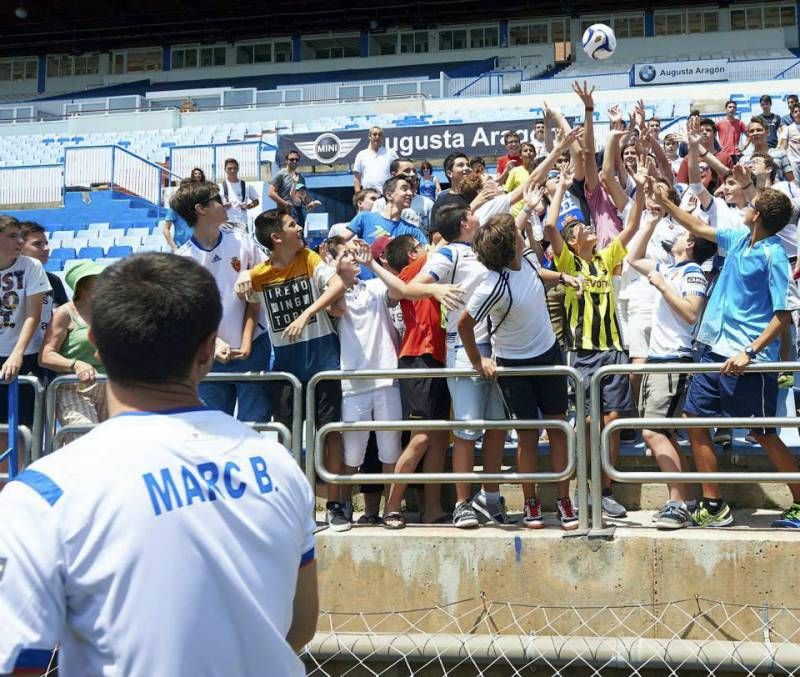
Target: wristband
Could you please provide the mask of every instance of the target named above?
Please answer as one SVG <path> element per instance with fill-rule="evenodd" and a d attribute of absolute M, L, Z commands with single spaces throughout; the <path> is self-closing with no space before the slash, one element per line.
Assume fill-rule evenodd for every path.
<path fill-rule="evenodd" d="M 743 186 L 742 187 L 743 190 L 749 189 L 748 188 L 753 186 L 753 182 L 751 180 L 747 185 Z"/>
<path fill-rule="evenodd" d="M 563 284 L 565 283 L 564 274 L 562 271 L 559 275 L 559 281 L 562 285 Z"/>
<path fill-rule="evenodd" d="M 533 211 L 533 208 L 528 205 L 524 205 L 522 209 L 525 213 L 530 215 Z"/>
<path fill-rule="evenodd" d="M 592 107 L 587 106 L 586 105 L 585 110 L 591 111 L 594 111 L 594 107 Z"/>

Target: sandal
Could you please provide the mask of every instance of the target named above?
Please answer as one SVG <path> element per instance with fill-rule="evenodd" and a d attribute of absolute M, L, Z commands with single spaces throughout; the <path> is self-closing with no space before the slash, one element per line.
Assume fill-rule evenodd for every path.
<path fill-rule="evenodd" d="M 356 524 L 360 525 L 364 525 L 375 526 L 381 524 L 381 520 L 379 516 L 375 514 L 368 514 L 364 513 L 357 521 Z"/>
<path fill-rule="evenodd" d="M 384 528 L 395 530 L 406 528 L 406 517 L 400 512 L 391 512 L 384 515 L 382 522 Z"/>

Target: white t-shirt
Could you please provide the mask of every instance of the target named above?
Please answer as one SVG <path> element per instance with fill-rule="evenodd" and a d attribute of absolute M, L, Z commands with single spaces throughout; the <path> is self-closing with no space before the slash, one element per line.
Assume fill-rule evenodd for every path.
<path fill-rule="evenodd" d="M 512 359 L 528 359 L 536 357 L 548 351 L 556 341 L 547 306 L 544 286 L 539 274 L 540 265 L 532 250 L 525 250 L 519 272 L 504 267 L 502 272 L 487 271 L 487 276 L 472 295 L 467 305 L 467 312 L 477 322 L 483 322 L 488 318 L 494 343 L 494 352 L 497 357 Z"/>
<path fill-rule="evenodd" d="M 480 284 L 485 280 L 489 271 L 478 260 L 470 243 L 455 241 L 429 254 L 422 272 L 429 274 L 438 282 L 444 284 L 457 284 L 464 289 L 462 300 L 466 304 Z M 447 346 L 449 350 L 463 346 L 458 333 L 458 323 L 463 309 L 459 307 L 452 310 L 442 311 L 446 318 Z M 490 344 L 488 319 L 485 319 L 474 326 L 475 340 L 478 345 L 486 345 Z"/>
<path fill-rule="evenodd" d="M 352 171 L 360 174 L 361 189 L 372 188 L 382 194 L 384 182 L 390 178 L 390 166 L 392 161 L 397 158 L 397 153 L 382 145 L 377 152 L 368 147 L 357 154 L 353 166 Z"/>
<path fill-rule="evenodd" d="M 477 209 L 474 213 L 481 226 L 485 225 L 492 216 L 499 214 L 511 214 L 511 204 L 506 194 L 502 194 L 495 197 Z"/>
<path fill-rule="evenodd" d="M 648 356 L 660 360 L 691 357 L 696 324 L 688 324 L 668 304 L 661 293 L 657 291 L 652 324 Z M 657 270 L 661 272 L 667 284 L 682 298 L 690 296 L 699 296 L 705 298 L 708 286 L 706 277 L 699 265 L 692 261 L 671 265 L 657 264 Z"/>
<path fill-rule="evenodd" d="M 772 188 L 781 192 L 791 199 L 792 205 L 792 215 L 789 222 L 786 226 L 776 233 L 788 257 L 792 258 L 798 256 L 797 228 L 798 220 L 800 220 L 800 187 L 794 182 L 781 181 L 772 185 Z"/>
<path fill-rule="evenodd" d="M 800 161 L 800 128 L 796 123 L 792 122 L 791 124 L 785 127 L 784 135 L 787 141 L 787 147 L 786 149 L 789 160 L 793 163 Z"/>
<path fill-rule="evenodd" d="M 27 256 L 19 255 L 12 265 L 0 271 L 0 356 L 9 356 L 16 346 L 27 312 L 27 297 L 46 292 L 51 291 L 51 286 L 41 263 L 37 260 Z M 40 347 L 32 340 L 25 351 L 25 355 L 36 354 Z"/>
<path fill-rule="evenodd" d="M 419 228 L 428 234 L 430 229 L 430 216 L 434 203 L 432 200 L 427 197 L 418 194 L 413 196 L 410 207 L 402 210 L 401 217 L 404 220 Z M 371 212 L 382 212 L 386 205 L 386 201 L 384 197 L 379 197 L 373 204 Z"/>
<path fill-rule="evenodd" d="M 218 330 L 218 337 L 234 349 L 240 348 L 247 302 L 239 299 L 234 292 L 235 282 L 240 272 L 254 267 L 265 259 L 252 237 L 238 231 L 226 230 L 220 232 L 218 242 L 210 249 L 205 249 L 193 236 L 177 250 L 177 254 L 194 260 L 211 272 L 219 288 L 223 311 L 222 318 Z M 266 330 L 266 319 L 263 305 L 260 305 L 258 324 L 253 335 L 254 340 Z"/>
<path fill-rule="evenodd" d="M 340 355 L 341 370 L 396 369 L 399 337 L 393 323 L 386 286 L 379 278 L 373 278 L 364 281 L 358 280 L 354 286 L 345 293 L 347 312 L 340 318 L 338 327 L 340 343 L 344 348 Z M 342 380 L 342 390 L 344 394 L 360 393 L 393 385 L 393 378 L 372 380 L 346 379 Z"/>
<path fill-rule="evenodd" d="M 242 207 L 245 203 L 260 199 L 258 192 L 252 184 L 248 182 L 244 182 L 245 186 L 244 195 L 242 193 L 242 182 L 238 181 L 233 184 L 226 179 L 220 188 L 221 197 L 231 204 L 227 209 L 228 222 L 247 225 L 248 222 L 246 210 Z M 227 187 L 227 198 L 224 192 Z"/>
<path fill-rule="evenodd" d="M 330 227 L 327 236 L 329 238 L 336 236 L 346 237 L 347 238 L 349 234 L 349 228 L 348 228 L 350 221 L 335 224 Z"/>
<path fill-rule="evenodd" d="M 113 417 L 65 448 L 32 464 L 0 493 L 0 562 L 4 563 L 0 589 L 0 673 L 11 672 L 20 649 L 49 649 L 59 643 L 59 675 L 123 675 L 130 677 L 161 675 L 258 675 L 305 675 L 304 667 L 285 639 L 291 624 L 298 569 L 314 559 L 314 495 L 288 450 L 221 412 L 192 407 L 165 414 L 125 414 Z"/>

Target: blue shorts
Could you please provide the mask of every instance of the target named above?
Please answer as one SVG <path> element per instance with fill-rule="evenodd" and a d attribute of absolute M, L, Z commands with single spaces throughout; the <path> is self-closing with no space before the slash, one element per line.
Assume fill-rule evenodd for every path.
<path fill-rule="evenodd" d="M 693 417 L 776 417 L 778 388 L 777 373 L 746 373 L 739 376 L 724 375 L 719 372 L 695 373 L 689 386 L 684 406 L 684 413 Z M 723 363 L 728 359 L 708 351 L 702 357 L 700 363 Z M 754 427 L 752 432 L 764 434 L 775 434 L 777 429 Z"/>

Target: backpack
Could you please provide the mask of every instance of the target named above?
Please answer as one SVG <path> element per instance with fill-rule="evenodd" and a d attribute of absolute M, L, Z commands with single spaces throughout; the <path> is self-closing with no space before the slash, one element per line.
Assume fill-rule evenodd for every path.
<path fill-rule="evenodd" d="M 240 179 L 240 186 L 242 195 L 241 199 L 243 203 L 246 202 L 245 181 Z M 230 202 L 229 201 L 228 183 L 226 179 L 223 183 L 223 191 L 226 202 Z"/>

